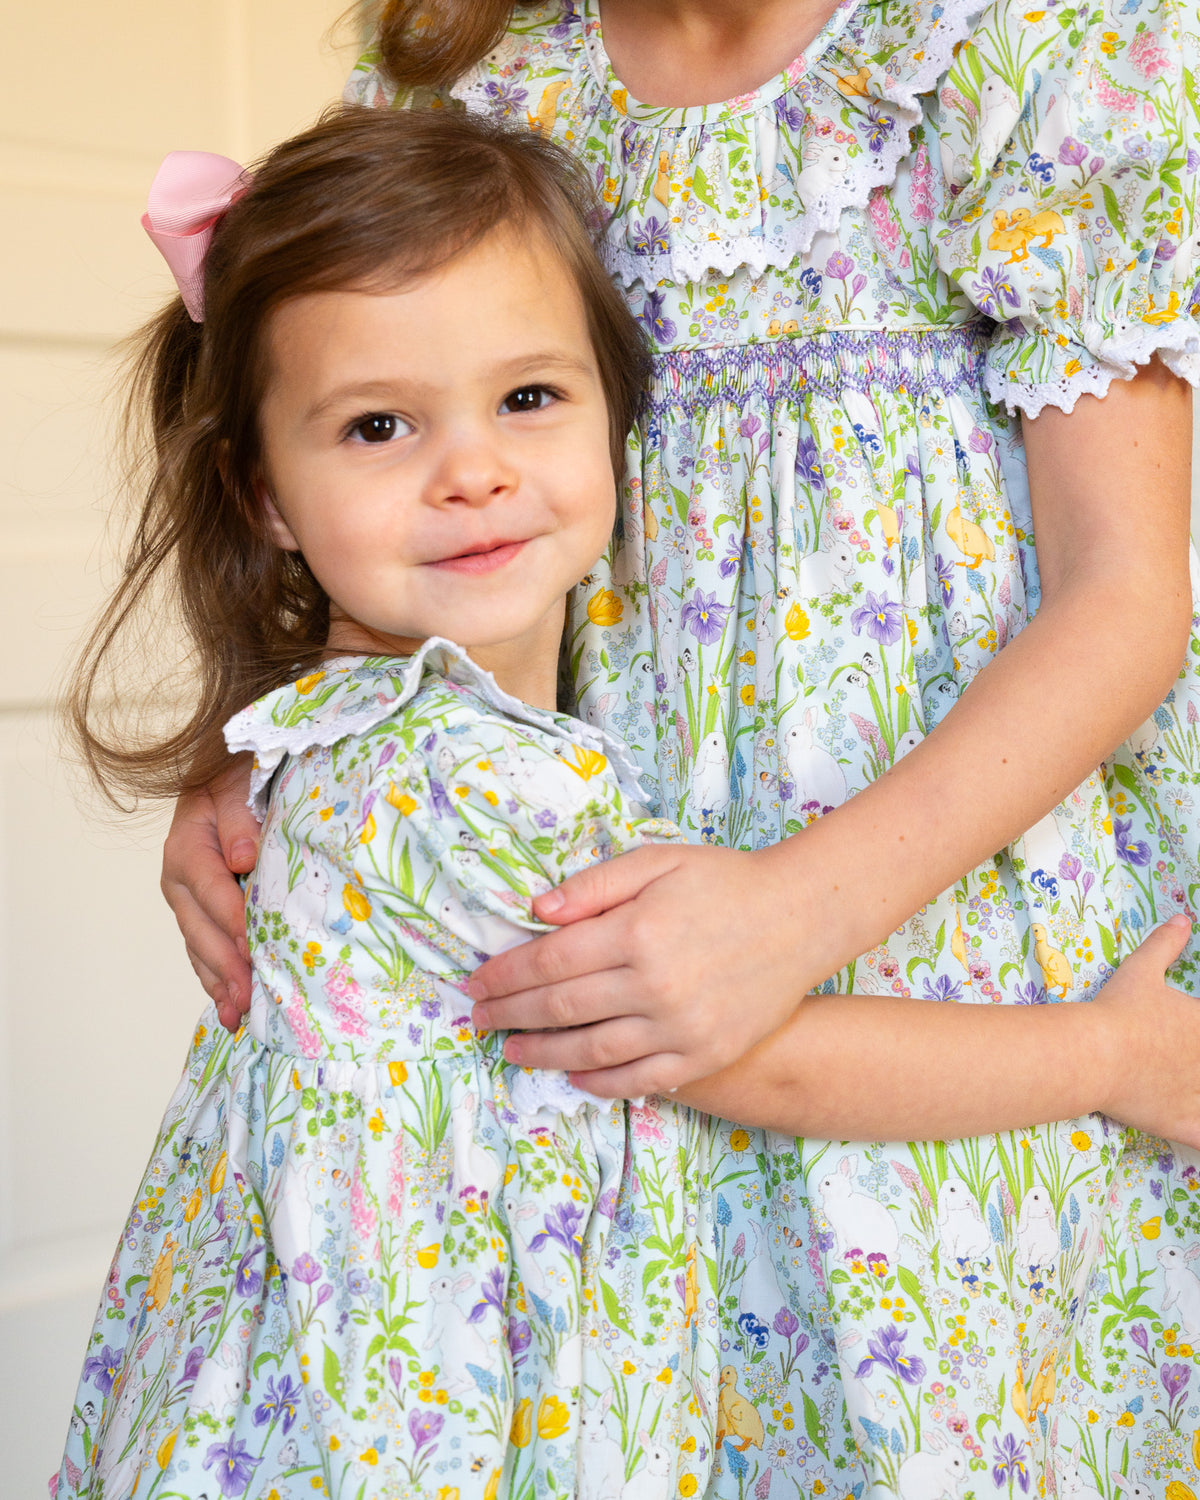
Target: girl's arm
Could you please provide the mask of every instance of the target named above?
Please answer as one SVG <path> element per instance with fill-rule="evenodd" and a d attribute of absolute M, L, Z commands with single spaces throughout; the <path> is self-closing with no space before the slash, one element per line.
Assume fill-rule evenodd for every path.
<path fill-rule="evenodd" d="M 1160 703 L 1180 670 L 1191 618 L 1187 539 L 1190 492 L 1190 389 L 1155 361 L 1129 382 L 1114 382 L 1104 400 L 1083 395 L 1070 415 L 1052 409 L 1023 425 L 1043 592 L 1039 614 L 984 669 L 940 725 L 878 781 L 793 838 L 755 854 L 698 847 L 643 849 L 582 874 L 538 901 L 538 915 L 564 929 L 484 965 L 473 980 L 477 1025 L 530 1032 L 509 1041 L 508 1056 L 530 1067 L 569 1067 L 592 1092 L 626 1096 L 676 1087 L 718 1072 L 784 1024 L 814 985 L 878 943 L 919 908 L 1043 817 Z M 1047 1078 L 1041 1119 L 1060 1118 L 1057 1074 Z M 886 1071 L 862 1078 L 862 1095 L 887 1084 Z M 861 1134 L 852 1105 L 839 1135 Z M 968 1036 L 953 1067 L 977 1055 Z M 936 1077 L 932 1055 L 924 1064 L 925 1077 Z"/>
<path fill-rule="evenodd" d="M 1090 1004 L 1055 1004 L 1032 1007 L 942 1004 L 920 999 L 824 994 L 805 998 L 790 1021 L 723 1072 L 677 1090 L 676 1100 L 731 1120 L 795 1135 L 823 1138 L 944 1139 L 1027 1127 L 1054 1118 L 1074 1118 L 1097 1110 L 1148 1133 L 1200 1148 L 1200 1003 L 1165 983 L 1164 970 L 1180 956 L 1191 929 L 1187 917 L 1177 915 L 1150 935 Z"/>

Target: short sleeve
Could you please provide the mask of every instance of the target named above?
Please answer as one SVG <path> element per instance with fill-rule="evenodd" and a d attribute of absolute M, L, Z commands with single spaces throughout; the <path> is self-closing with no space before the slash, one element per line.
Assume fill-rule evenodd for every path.
<path fill-rule="evenodd" d="M 549 738 L 536 729 L 493 716 L 479 716 L 467 725 L 452 717 L 423 737 L 418 752 L 383 772 L 372 791 L 370 850 L 356 862 L 368 900 L 374 886 L 413 938 L 421 933 L 426 952 L 412 955 L 427 964 L 432 949 L 447 966 L 460 969 L 471 954 L 475 963 L 548 929 L 532 915 L 533 899 L 579 870 L 648 842 L 681 837 L 670 824 L 649 817 L 641 804 L 631 801 L 602 751 Z"/>
<path fill-rule="evenodd" d="M 1197 216 L 1197 39 L 1193 8 L 1173 0 L 1105 0 L 1087 9 L 1064 5 L 1031 11 L 1014 0 L 999 0 L 984 11 L 939 90 L 937 114 L 948 207 L 936 250 L 941 265 L 984 314 L 997 322 L 984 378 L 990 398 L 1033 417 L 1047 404 L 1069 411 L 1081 393 L 1105 394 L 1113 378 L 1129 378 L 1156 353 L 1174 373 L 1200 384 L 1197 278 L 1200 232 Z"/>

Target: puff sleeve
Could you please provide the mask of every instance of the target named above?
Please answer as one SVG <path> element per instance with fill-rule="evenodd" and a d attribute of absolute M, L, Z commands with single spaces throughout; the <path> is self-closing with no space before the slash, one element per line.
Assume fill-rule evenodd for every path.
<path fill-rule="evenodd" d="M 421 933 L 425 952 L 413 952 L 429 969 L 468 967 L 548 929 L 532 915 L 532 899 L 579 870 L 649 841 L 677 836 L 671 825 L 649 817 L 601 751 L 498 716 L 473 715 L 464 722 L 455 715 L 435 716 L 416 753 L 386 770 L 372 799 L 371 869 L 364 880 L 403 923 L 410 952 Z"/>
<path fill-rule="evenodd" d="M 1200 165 L 1196 71 L 1198 43 L 1195 8 L 1176 0 L 1104 0 L 1087 8 L 1064 3 L 1030 11 L 1025 0 L 1000 0 L 986 8 L 939 89 L 937 117 L 948 210 L 938 240 L 939 262 L 981 311 L 996 322 L 984 379 L 990 398 L 1033 417 L 1047 404 L 1070 412 L 1080 393 L 1104 394 L 1113 378 L 1129 378 L 1154 355 L 1194 385 L 1200 382 L 1197 269 L 1200 252 L 1196 167 Z"/>

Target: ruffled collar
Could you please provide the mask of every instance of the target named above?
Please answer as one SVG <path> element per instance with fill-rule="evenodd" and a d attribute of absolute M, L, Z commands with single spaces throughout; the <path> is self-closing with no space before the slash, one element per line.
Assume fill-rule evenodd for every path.
<path fill-rule="evenodd" d="M 904 7 L 878 0 L 844 0 L 804 54 L 782 73 L 748 95 L 714 104 L 676 108 L 647 106 L 632 99 L 613 71 L 603 45 L 596 0 L 553 0 L 519 12 L 499 47 L 453 86 L 451 93 L 470 108 L 494 116 L 518 118 L 582 156 L 612 209 L 605 251 L 611 270 L 626 283 L 695 282 L 709 273 L 789 265 L 807 252 L 818 234 L 835 230 L 844 209 L 865 205 L 873 189 L 891 185 L 923 115 L 920 96 L 934 89 L 984 5 L 977 0 L 914 0 Z"/>
<path fill-rule="evenodd" d="M 317 670 L 266 695 L 230 719 L 223 730 L 230 753 L 254 752 L 249 804 L 261 821 L 265 813 L 270 781 L 286 755 L 299 755 L 311 749 L 328 748 L 341 739 L 369 731 L 397 714 L 424 687 L 441 684 L 514 722 L 527 725 L 567 747 L 577 745 L 605 755 L 627 799 L 643 803 L 648 800 L 640 779 L 640 768 L 622 740 L 569 715 L 536 708 L 502 690 L 492 674 L 476 665 L 461 647 L 446 639 L 431 636 L 411 658 L 347 656 L 330 660 Z"/>

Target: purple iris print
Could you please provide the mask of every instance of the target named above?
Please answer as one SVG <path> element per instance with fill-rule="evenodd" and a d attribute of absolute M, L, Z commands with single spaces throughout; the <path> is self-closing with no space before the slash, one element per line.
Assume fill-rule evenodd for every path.
<path fill-rule="evenodd" d="M 677 331 L 676 324 L 665 315 L 664 309 L 666 298 L 665 293 L 655 291 L 650 293 L 638 318 L 660 344 L 668 343 L 675 338 Z"/>
<path fill-rule="evenodd" d="M 992 1475 L 995 1486 L 1000 1489 L 1009 1478 L 1015 1479 L 1022 1493 L 1028 1493 L 1030 1481 L 1026 1443 L 1020 1442 L 1011 1433 L 1005 1435 L 1004 1440 L 993 1439 L 993 1466 Z"/>
<path fill-rule="evenodd" d="M 868 1354 L 860 1363 L 856 1372 L 856 1379 L 861 1379 L 870 1372 L 873 1364 L 878 1363 L 908 1385 L 918 1384 L 925 1375 L 925 1365 L 921 1359 L 906 1354 L 902 1347 L 907 1335 L 907 1330 L 903 1330 L 891 1323 L 880 1328 L 874 1337 L 868 1340 Z"/>
<path fill-rule="evenodd" d="M 554 1240 L 564 1248 L 570 1250 L 577 1258 L 582 1259 L 582 1243 L 578 1233 L 583 1216 L 583 1207 L 575 1202 L 554 1204 L 544 1217 L 545 1229 L 530 1240 L 530 1249 L 537 1253 L 548 1240 Z"/>
<path fill-rule="evenodd" d="M 698 588 L 692 599 L 684 604 L 681 614 L 681 620 L 684 627 L 690 630 L 701 644 L 710 645 L 720 639 L 726 618 L 730 612 L 730 607 L 716 604 L 715 593 L 705 594 Z"/>
<path fill-rule="evenodd" d="M 245 1297 L 254 1296 L 262 1286 L 262 1274 L 253 1264 L 258 1255 L 264 1252 L 262 1244 L 253 1246 L 240 1258 L 235 1275 L 235 1283 L 238 1294 Z"/>
<path fill-rule="evenodd" d="M 975 299 L 980 310 L 995 321 L 1003 321 L 1005 302 L 1012 308 L 1019 304 L 1019 295 L 1004 268 L 985 267 L 981 278 L 974 283 Z"/>
<path fill-rule="evenodd" d="M 251 1455 L 246 1443 L 232 1436 L 227 1443 L 211 1445 L 203 1462 L 204 1469 L 213 1468 L 222 1494 L 227 1500 L 244 1494 L 253 1476 L 255 1467 L 262 1461 L 260 1457 Z"/>
<path fill-rule="evenodd" d="M 1113 823 L 1116 846 L 1118 857 L 1134 866 L 1143 867 L 1149 864 L 1151 857 L 1149 845 L 1144 841 L 1131 841 L 1130 836 L 1133 820 L 1116 818 Z"/>
<path fill-rule="evenodd" d="M 882 645 L 894 645 L 900 638 L 904 612 L 900 604 L 889 600 L 884 593 L 877 595 L 868 590 L 865 595 L 865 604 L 851 614 L 851 625 L 855 635 L 860 634 L 865 626 L 869 635 Z"/>
<path fill-rule="evenodd" d="M 253 1411 L 253 1421 L 256 1426 L 262 1426 L 277 1419 L 282 1419 L 282 1430 L 286 1434 L 297 1419 L 301 1395 L 301 1387 L 287 1374 L 268 1378 L 265 1397 Z"/>
<path fill-rule="evenodd" d="M 83 1377 L 91 1382 L 102 1395 L 111 1394 L 113 1383 L 121 1362 L 121 1353 L 105 1344 L 100 1354 L 92 1356 L 85 1361 L 83 1368 Z"/>

